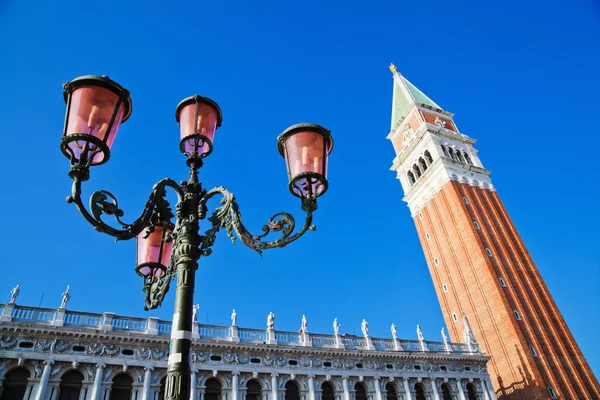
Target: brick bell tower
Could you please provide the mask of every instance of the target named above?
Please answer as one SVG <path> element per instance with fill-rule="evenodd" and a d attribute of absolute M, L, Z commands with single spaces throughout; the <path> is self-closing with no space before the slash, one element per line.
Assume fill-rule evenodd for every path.
<path fill-rule="evenodd" d="M 391 65 L 394 83 L 391 131 L 387 138 L 391 140 L 396 153 L 392 168 L 400 181 L 424 251 L 426 259 L 449 332 L 453 340 L 470 342 L 473 334 L 464 336 L 466 316 L 482 350 L 492 357 L 488 367 L 497 396 L 501 399 L 600 399 L 600 386 L 577 344 L 491 182 L 490 171 L 484 168 L 473 145 L 475 140 L 459 132 L 453 120 L 453 114 L 444 110 L 405 78 Z"/>

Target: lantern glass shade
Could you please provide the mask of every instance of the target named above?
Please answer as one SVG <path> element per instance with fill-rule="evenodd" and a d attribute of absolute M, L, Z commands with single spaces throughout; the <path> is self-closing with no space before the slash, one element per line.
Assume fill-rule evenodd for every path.
<path fill-rule="evenodd" d="M 327 191 L 327 168 L 328 156 L 331 151 L 333 144 L 329 131 L 317 125 L 309 124 L 302 124 L 290 128 L 280 136 L 280 151 L 286 160 L 291 193 L 301 198 L 318 197 Z"/>
<path fill-rule="evenodd" d="M 65 98 L 67 102 L 67 113 L 62 147 L 65 154 L 76 162 L 89 165 L 97 165 L 106 162 L 110 155 L 110 149 L 113 143 L 120 125 L 129 115 L 131 111 L 131 103 L 128 92 L 113 81 L 103 77 L 81 77 L 70 83 L 70 89 L 65 91 Z"/>
<path fill-rule="evenodd" d="M 216 129 L 220 126 L 221 120 L 221 113 L 218 105 L 208 98 L 196 95 L 192 97 L 185 99 L 178 105 L 176 112 L 176 118 L 180 127 L 181 151 L 189 157 L 205 157 L 211 153 Z"/>
<path fill-rule="evenodd" d="M 144 229 L 137 237 L 137 271 L 139 275 L 146 278 L 150 278 L 154 277 L 161 278 L 165 275 L 168 264 L 170 260 L 172 248 L 172 241 L 166 241 L 166 234 L 172 232 L 172 228 L 160 226 L 155 226 L 153 232 L 149 233 L 149 228 Z"/>

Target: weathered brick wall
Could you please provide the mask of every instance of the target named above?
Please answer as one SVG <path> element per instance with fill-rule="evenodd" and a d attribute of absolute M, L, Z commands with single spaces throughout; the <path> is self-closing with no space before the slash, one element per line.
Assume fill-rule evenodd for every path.
<path fill-rule="evenodd" d="M 547 387 L 551 386 L 561 399 L 600 399 L 600 387 L 577 345 L 496 192 L 451 181 L 444 186 L 414 219 L 449 332 L 453 340 L 463 340 L 462 311 L 466 314 L 482 349 L 493 357 L 489 365 L 493 382 L 499 396 L 504 399 L 549 399 Z M 517 320 L 512 310 L 517 310 L 522 320 Z M 530 345 L 536 350 L 537 357 L 533 356 Z M 506 282 L 506 287 L 501 286 L 500 277 Z M 490 249 L 492 256 L 488 255 L 486 249 Z M 465 205 L 463 197 L 470 203 Z"/>

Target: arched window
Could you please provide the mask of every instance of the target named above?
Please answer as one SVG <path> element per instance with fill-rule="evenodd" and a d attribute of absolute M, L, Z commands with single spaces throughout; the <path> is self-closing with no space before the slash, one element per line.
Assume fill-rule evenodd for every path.
<path fill-rule="evenodd" d="M 386 386 L 386 400 L 398 400 L 398 398 L 397 393 L 395 388 L 392 384 L 388 383 Z"/>
<path fill-rule="evenodd" d="M 450 158 L 450 156 L 446 147 L 447 146 L 441 145 L 442 150 L 445 156 L 445 157 Z"/>
<path fill-rule="evenodd" d="M 417 180 L 418 179 L 421 177 L 421 172 L 418 166 L 416 164 L 414 165 L 413 166 L 413 171 Z"/>
<path fill-rule="evenodd" d="M 261 394 L 262 388 L 259 382 L 253 379 L 249 381 L 248 382 L 246 386 L 246 400 L 260 400 L 261 398 Z"/>
<path fill-rule="evenodd" d="M 415 386 L 415 394 L 416 400 L 426 400 L 424 387 L 423 386 L 421 383 L 417 383 Z"/>
<path fill-rule="evenodd" d="M 28 381 L 30 374 L 28 370 L 24 368 L 18 368 L 9 372 L 5 375 L 5 379 L 3 383 L 3 387 L 4 389 L 0 398 L 2 400 L 22 400 L 24 397 Z"/>
<path fill-rule="evenodd" d="M 462 154 L 458 149 L 456 152 L 457 160 L 461 162 L 465 163 L 465 161 Z"/>
<path fill-rule="evenodd" d="M 467 387 L 467 399 L 470 400 L 477 400 L 476 391 L 474 386 L 472 383 L 468 383 L 466 389 Z"/>
<path fill-rule="evenodd" d="M 452 400 L 452 398 L 449 386 L 447 383 L 443 383 L 441 386 L 442 392 L 442 399 L 445 400 Z"/>
<path fill-rule="evenodd" d="M 61 379 L 59 396 L 59 400 L 78 400 L 82 386 L 83 376 L 79 371 L 73 370 L 64 374 Z"/>
<path fill-rule="evenodd" d="M 324 382 L 321 386 L 321 400 L 333 400 L 335 399 L 334 390 L 331 384 L 327 382 Z"/>
<path fill-rule="evenodd" d="M 418 162 L 421 169 L 421 170 L 426 171 L 427 169 L 427 165 L 423 158 L 419 158 L 419 160 Z"/>
<path fill-rule="evenodd" d="M 473 165 L 473 163 L 471 159 L 467 153 L 465 151 L 464 156 L 465 160 L 467 164 L 472 165 Z"/>
<path fill-rule="evenodd" d="M 428 163 L 430 166 L 433 162 L 433 159 L 429 151 L 428 150 L 424 152 L 425 159 Z"/>
<path fill-rule="evenodd" d="M 367 397 L 366 390 L 363 384 L 361 383 L 356 383 L 354 388 L 355 390 L 355 400 L 367 400 Z"/>
<path fill-rule="evenodd" d="M 220 400 L 221 398 L 221 384 L 217 379 L 211 378 L 206 381 L 205 388 L 206 386 L 204 398 L 206 400 Z"/>
<path fill-rule="evenodd" d="M 416 181 L 414 174 L 410 171 L 407 174 L 408 179 L 411 185 L 414 185 Z"/>
<path fill-rule="evenodd" d="M 133 380 L 130 376 L 124 373 L 116 375 L 113 379 L 112 388 L 110 394 L 110 400 L 129 400 L 131 395 Z"/>
<path fill-rule="evenodd" d="M 162 378 L 160 382 L 159 395 L 158 400 L 163 400 L 165 399 L 166 387 L 166 376 Z"/>
<path fill-rule="evenodd" d="M 298 386 L 295 382 L 291 381 L 288 381 L 285 386 L 285 400 L 298 400 L 300 399 Z"/>
<path fill-rule="evenodd" d="M 448 149 L 449 155 L 451 159 L 456 161 L 457 159 L 457 158 L 455 154 L 453 149 L 451 148 Z"/>

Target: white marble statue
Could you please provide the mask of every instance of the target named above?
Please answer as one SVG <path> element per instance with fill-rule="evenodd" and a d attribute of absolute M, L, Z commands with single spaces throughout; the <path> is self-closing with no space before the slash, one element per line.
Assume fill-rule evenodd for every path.
<path fill-rule="evenodd" d="M 334 332 L 335 335 L 339 335 L 339 329 L 340 325 L 337 320 L 337 318 L 335 318 L 333 322 L 333 326 Z"/>
<path fill-rule="evenodd" d="M 364 318 L 361 324 L 361 329 L 364 336 L 368 336 L 368 323 Z"/>
<path fill-rule="evenodd" d="M 232 310 L 231 318 L 232 324 L 231 326 L 236 326 L 237 320 L 237 315 L 235 309 Z"/>
<path fill-rule="evenodd" d="M 407 142 L 411 142 L 414 137 L 414 131 L 410 125 L 406 125 L 404 132 L 404 140 Z"/>
<path fill-rule="evenodd" d="M 302 332 L 307 332 L 308 330 L 307 319 L 305 315 L 302 315 L 302 317 L 301 328 L 300 328 Z"/>
<path fill-rule="evenodd" d="M 198 311 L 201 305 L 197 304 L 193 306 L 193 314 L 192 318 L 193 322 L 197 322 L 198 320 Z"/>
<path fill-rule="evenodd" d="M 68 285 L 65 292 L 62 293 L 62 299 L 61 304 L 59 308 L 64 309 L 65 309 L 67 304 L 71 297 L 70 292 L 70 285 Z"/>
<path fill-rule="evenodd" d="M 445 330 L 443 327 L 441 330 L 441 333 L 443 340 L 444 343 L 448 342 L 448 338 L 445 332 Z"/>
<path fill-rule="evenodd" d="M 274 313 L 272 312 L 270 312 L 268 316 L 267 322 L 267 326 L 269 330 L 273 330 L 274 328 Z"/>
<path fill-rule="evenodd" d="M 418 340 L 423 341 L 425 340 L 421 329 L 419 324 L 418 326 L 417 324 L 417 330 Z"/>
<path fill-rule="evenodd" d="M 391 325 L 391 331 L 393 339 L 396 340 L 397 338 L 397 328 L 395 324 L 393 322 Z"/>
<path fill-rule="evenodd" d="M 20 286 L 18 283 L 17 286 L 11 290 L 11 297 L 9 302 L 7 303 L 10 304 L 15 304 L 15 302 L 20 292 Z"/>

